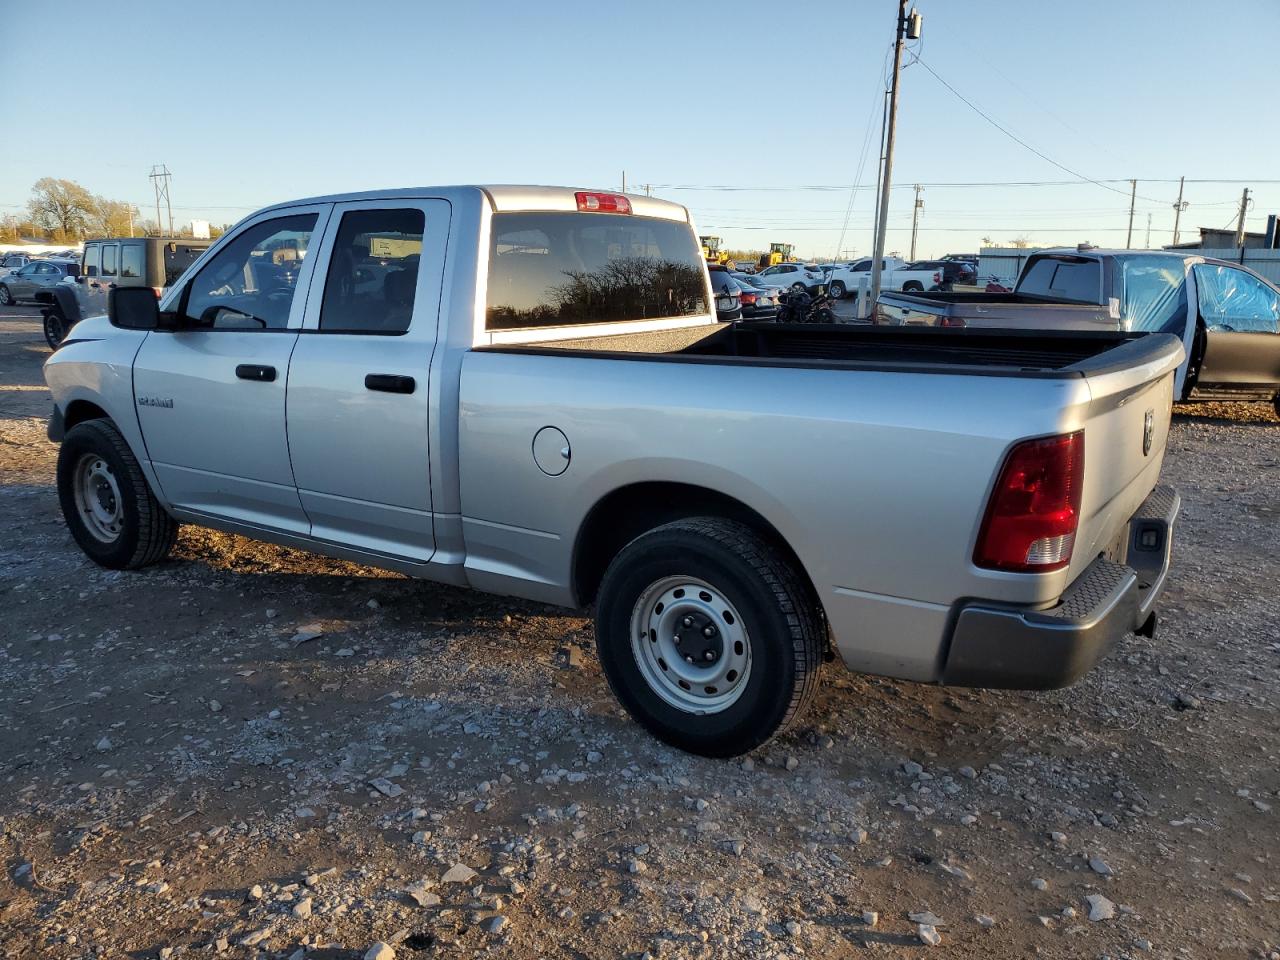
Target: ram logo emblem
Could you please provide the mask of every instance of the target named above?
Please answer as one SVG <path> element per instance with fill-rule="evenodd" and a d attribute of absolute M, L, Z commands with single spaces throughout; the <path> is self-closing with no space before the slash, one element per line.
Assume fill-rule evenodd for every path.
<path fill-rule="evenodd" d="M 153 397 L 142 395 L 137 397 L 137 404 L 141 406 L 156 407 L 170 409 L 174 408 L 174 402 L 172 398 L 162 397 Z"/>

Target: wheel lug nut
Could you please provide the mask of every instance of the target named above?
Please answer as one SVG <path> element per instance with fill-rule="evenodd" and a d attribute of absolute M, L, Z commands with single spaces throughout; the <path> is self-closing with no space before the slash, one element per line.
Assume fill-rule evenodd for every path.
<path fill-rule="evenodd" d="M 692 627 L 694 623 L 692 616 L 685 616 L 682 621 L 682 625 L 687 628 Z"/>
<path fill-rule="evenodd" d="M 675 644 L 679 645 L 681 642 L 681 637 L 679 634 L 675 634 L 673 639 Z"/>
<path fill-rule="evenodd" d="M 705 637 L 711 637 L 715 635 L 716 631 L 714 626 L 709 625 L 704 627 L 702 632 Z"/>
<path fill-rule="evenodd" d="M 685 659 L 687 663 L 692 664 L 694 661 L 692 656 L 686 656 Z"/>
<path fill-rule="evenodd" d="M 704 659 L 710 662 L 715 661 L 716 655 L 714 651 L 709 650 L 704 653 Z"/>

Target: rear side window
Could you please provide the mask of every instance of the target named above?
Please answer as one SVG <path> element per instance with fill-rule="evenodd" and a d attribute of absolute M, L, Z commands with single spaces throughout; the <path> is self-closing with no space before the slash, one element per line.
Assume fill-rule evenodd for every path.
<path fill-rule="evenodd" d="M 118 244 L 107 244 L 102 246 L 102 258 L 101 275 L 105 277 L 114 277 L 117 273 L 117 256 Z"/>
<path fill-rule="evenodd" d="M 425 215 L 421 209 L 353 210 L 344 214 L 335 241 L 324 291 L 319 324 L 321 330 L 329 332 L 397 334 L 408 331 L 412 315 L 425 227 Z"/>
<path fill-rule="evenodd" d="M 120 278 L 142 278 L 143 266 L 143 247 L 136 244 L 126 244 L 121 246 L 120 267 Z"/>
<path fill-rule="evenodd" d="M 698 244 L 687 224 L 659 219 L 600 213 L 501 213 L 493 215 L 485 328 L 498 330 L 692 316 L 708 312 L 708 296 L 705 269 Z"/>
<path fill-rule="evenodd" d="M 1146 332 L 1167 332 L 1182 336 L 1187 322 L 1187 293 L 1185 277 L 1185 262 L 1181 256 L 1154 256 L 1122 257 L 1122 316 L 1128 330 Z"/>
<path fill-rule="evenodd" d="M 194 246 L 178 243 L 168 243 L 163 246 L 164 264 L 164 280 L 163 285 L 167 287 L 172 286 L 186 269 L 202 255 L 207 246 Z"/>
<path fill-rule="evenodd" d="M 1096 260 L 1042 257 L 1032 261 L 1017 285 L 1016 293 L 1082 303 L 1099 303 L 1101 298 L 1101 262 Z"/>

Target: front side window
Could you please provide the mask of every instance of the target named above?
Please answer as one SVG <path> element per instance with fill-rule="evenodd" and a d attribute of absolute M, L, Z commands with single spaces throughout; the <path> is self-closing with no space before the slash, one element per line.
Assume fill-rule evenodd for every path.
<path fill-rule="evenodd" d="M 1200 314 L 1209 330 L 1235 332 L 1280 333 L 1280 294 L 1274 288 L 1245 271 L 1224 265 L 1206 263 L 1193 266 L 1195 276 Z"/>
<path fill-rule="evenodd" d="M 617 214 L 549 213 L 497 213 L 492 218 L 486 318 L 486 328 L 496 330 L 694 316 L 708 312 L 709 293 L 701 250 L 687 223 Z"/>
<path fill-rule="evenodd" d="M 118 244 L 107 244 L 102 246 L 102 262 L 101 275 L 105 277 L 114 277 L 117 273 L 117 256 Z"/>
<path fill-rule="evenodd" d="M 244 230 L 227 243 L 194 277 L 184 295 L 186 317 L 198 327 L 214 329 L 284 329 L 287 325 L 296 287 L 317 218 L 313 213 L 265 220 Z"/>
<path fill-rule="evenodd" d="M 141 278 L 143 268 L 143 248 L 136 244 L 122 245 L 120 261 L 120 278 Z"/>
<path fill-rule="evenodd" d="M 412 315 L 425 227 L 425 215 L 421 209 L 354 210 L 343 215 L 334 245 L 323 295 L 319 325 L 321 330 L 332 332 L 398 334 L 408 331 Z"/>
<path fill-rule="evenodd" d="M 101 245 L 97 244 L 90 244 L 85 247 L 82 264 L 84 275 L 88 277 L 95 277 L 100 275 L 101 263 Z"/>

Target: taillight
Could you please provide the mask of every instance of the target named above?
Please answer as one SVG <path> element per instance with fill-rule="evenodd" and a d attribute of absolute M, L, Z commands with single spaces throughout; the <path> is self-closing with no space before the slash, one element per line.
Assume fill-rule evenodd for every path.
<path fill-rule="evenodd" d="M 977 566 L 1015 572 L 1048 572 L 1065 568 L 1070 561 L 1079 518 L 1084 466 L 1084 433 L 1079 431 L 1071 434 L 1019 443 L 1008 454 L 990 499 L 979 535 L 974 560 Z"/>
<path fill-rule="evenodd" d="M 941 273 L 936 271 L 933 275 L 933 280 L 935 284 L 941 282 Z"/>
<path fill-rule="evenodd" d="M 742 292 L 740 295 L 740 300 L 743 305 L 753 305 L 757 302 L 758 296 L 756 293 Z"/>
<path fill-rule="evenodd" d="M 153 287 L 151 288 L 155 295 L 158 300 L 162 298 L 164 292 L 164 288 L 160 287 Z"/>
<path fill-rule="evenodd" d="M 597 212 L 627 214 L 633 213 L 630 202 L 626 195 L 591 192 L 576 192 L 575 196 L 578 210 L 582 212 Z"/>
<path fill-rule="evenodd" d="M 966 327 L 967 323 L 963 318 L 957 317 L 943 316 L 940 321 L 939 326 L 953 328 L 961 328 Z"/>

